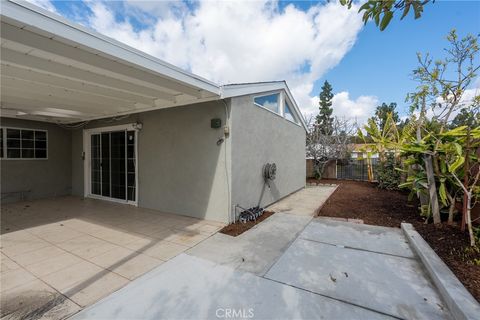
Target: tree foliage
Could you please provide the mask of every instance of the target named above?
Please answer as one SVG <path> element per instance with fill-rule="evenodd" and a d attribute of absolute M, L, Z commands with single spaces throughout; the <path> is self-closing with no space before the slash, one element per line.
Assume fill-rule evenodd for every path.
<path fill-rule="evenodd" d="M 380 163 L 380 165 L 377 170 L 378 187 L 382 189 L 391 190 L 399 190 L 399 186 L 401 183 L 402 172 L 398 169 L 401 165 L 400 160 L 392 153 L 387 153 L 386 157 L 384 161 Z"/>
<path fill-rule="evenodd" d="M 400 121 L 398 113 L 396 110 L 397 104 L 393 102 L 389 104 L 383 103 L 379 106 L 377 106 L 374 117 L 372 117 L 372 119 L 377 125 L 381 131 L 383 131 L 389 115 L 390 113 L 392 119 L 396 125 Z"/>
<path fill-rule="evenodd" d="M 450 128 L 454 128 L 462 126 L 475 127 L 476 127 L 480 126 L 480 111 L 477 106 L 477 108 L 462 108 L 458 114 L 455 117 L 450 124 Z"/>
<path fill-rule="evenodd" d="M 347 120 L 334 117 L 331 124 L 326 124 L 320 128 L 311 116 L 307 121 L 308 130 L 306 140 L 306 155 L 313 160 L 314 170 L 316 178 L 321 178 L 325 167 L 330 161 L 344 159 L 348 157 L 352 147 L 350 140 L 355 132 L 356 125 Z"/>
<path fill-rule="evenodd" d="M 411 10 L 413 11 L 414 17 L 416 19 L 420 18 L 423 12 L 424 6 L 430 2 L 435 2 L 435 0 L 368 0 L 359 8 L 358 13 L 363 12 L 362 20 L 365 24 L 370 20 L 374 21 L 377 26 L 382 31 L 387 27 L 396 12 L 400 11 L 401 15 L 400 19 L 402 19 L 408 15 Z M 353 3 L 353 0 L 340 0 L 340 3 L 350 9 Z"/>
<path fill-rule="evenodd" d="M 332 87 L 327 80 L 321 88 L 321 92 L 319 95 L 319 113 L 316 117 L 316 126 L 321 130 L 323 134 L 326 134 L 333 131 L 333 125 L 334 119 L 332 116 L 333 112 L 332 103 L 333 96 Z"/>
<path fill-rule="evenodd" d="M 417 90 L 406 97 L 411 103 L 411 114 L 408 122 L 400 127 L 393 119 L 393 113 L 388 113 L 383 130 L 374 119 L 370 119 L 367 125 L 358 133 L 361 138 L 364 131 L 372 138 L 375 151 L 379 153 L 384 168 L 391 168 L 389 157 L 401 160 L 397 168 L 407 179 L 398 186 L 411 189 L 411 196 L 416 196 L 420 199 L 422 213 L 427 217 L 426 222 L 432 218 L 434 223 L 441 223 L 440 208 L 449 209 L 448 223 L 453 223 L 457 201 L 462 200 L 464 206 L 461 225 L 462 229 L 467 226 L 472 247 L 476 240 L 472 225 L 471 209 L 480 199 L 480 161 L 478 156 L 480 149 L 480 128 L 478 120 L 478 108 L 480 104 L 480 96 L 477 92 L 474 97 L 466 93 L 471 86 L 480 68 L 478 60 L 478 36 L 467 35 L 461 39 L 453 29 L 447 36 L 449 45 L 445 50 L 446 54 L 443 59 L 433 60 L 428 54 L 424 55 L 418 54 L 418 67 L 413 72 L 413 77 L 418 83 Z M 391 176 L 386 176 L 386 182 L 390 181 Z"/>

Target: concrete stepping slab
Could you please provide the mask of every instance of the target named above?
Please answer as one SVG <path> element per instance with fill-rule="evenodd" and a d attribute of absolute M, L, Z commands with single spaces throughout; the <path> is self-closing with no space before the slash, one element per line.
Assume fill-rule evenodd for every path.
<path fill-rule="evenodd" d="M 210 261 L 184 254 L 181 254 L 73 317 L 73 319 L 173 319 L 207 319 L 226 318 L 228 313 L 230 318 L 273 319 L 388 319 L 388 316 L 279 283 L 251 274 L 216 264 Z M 237 316 L 233 317 L 234 311 Z"/>
<path fill-rule="evenodd" d="M 310 221 L 312 217 L 304 216 L 296 216 L 288 214 L 276 213 L 249 230 L 236 237 L 218 233 L 185 252 L 191 255 L 210 260 L 216 263 L 228 266 L 259 275 L 263 275 L 283 253 L 289 245 L 305 227 Z"/>
<path fill-rule="evenodd" d="M 300 236 L 301 238 L 314 241 L 344 246 L 352 248 L 382 253 L 400 256 L 410 258 L 416 257 L 410 248 L 407 240 L 400 229 L 375 226 L 370 225 L 339 221 L 326 218 L 316 218 L 307 226 Z"/>
<path fill-rule="evenodd" d="M 396 317 L 410 319 L 436 319 L 449 318 L 450 315 L 436 291 L 433 285 L 428 279 L 419 262 L 412 259 L 346 248 L 298 238 L 264 277 L 320 294 L 391 315 Z M 343 237 L 344 233 L 339 233 L 336 238 Z M 376 241 L 374 236 L 371 241 Z M 318 226 L 316 222 L 312 225 Z"/>

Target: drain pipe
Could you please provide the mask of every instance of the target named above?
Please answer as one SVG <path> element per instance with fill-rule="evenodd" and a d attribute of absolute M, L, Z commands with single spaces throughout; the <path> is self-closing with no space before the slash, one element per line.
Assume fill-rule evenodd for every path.
<path fill-rule="evenodd" d="M 223 104 L 225 113 L 225 118 L 224 133 L 223 131 L 225 141 L 224 154 L 225 171 L 225 175 L 227 191 L 227 201 L 228 223 L 230 224 L 235 222 L 236 208 L 232 213 L 231 195 L 230 184 L 228 164 L 228 152 L 227 148 L 228 146 L 227 139 L 230 134 L 230 122 L 228 106 L 224 98 L 220 100 Z"/>

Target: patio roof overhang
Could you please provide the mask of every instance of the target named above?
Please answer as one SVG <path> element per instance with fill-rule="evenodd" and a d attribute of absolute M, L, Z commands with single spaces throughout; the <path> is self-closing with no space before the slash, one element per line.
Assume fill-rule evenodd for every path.
<path fill-rule="evenodd" d="M 178 106 L 200 102 L 221 99 L 221 89 L 218 85 L 112 39 L 78 25 L 72 23 L 54 14 L 27 3 L 10 0 L 1 3 L 1 116 L 64 123 L 72 123 L 145 111 Z"/>

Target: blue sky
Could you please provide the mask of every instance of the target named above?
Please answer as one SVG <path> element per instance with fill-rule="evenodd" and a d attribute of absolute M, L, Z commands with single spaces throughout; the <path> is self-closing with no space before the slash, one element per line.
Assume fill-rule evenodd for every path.
<path fill-rule="evenodd" d="M 304 1 L 266 1 L 214 2 L 178 1 L 174 2 L 125 0 L 121 1 L 66 1 L 30 0 L 75 21 L 220 84 L 236 82 L 248 82 L 286 79 L 304 114 L 311 114 L 317 111 L 317 96 L 324 81 L 328 80 L 334 88 L 334 113 L 339 116 L 354 117 L 361 122 L 372 114 L 376 105 L 382 102 L 397 102 L 402 115 L 409 109 L 404 101 L 406 94 L 414 89 L 416 84 L 411 80 L 410 73 L 416 66 L 416 52 L 429 52 L 435 57 L 443 57 L 443 49 L 446 44 L 445 36 L 454 27 L 460 35 L 480 33 L 480 1 L 437 1 L 426 6 L 422 17 L 415 21 L 411 15 L 402 20 L 394 19 L 383 33 L 370 22 L 364 27 L 355 7 L 349 11 L 332 1 L 328 2 Z"/>
<path fill-rule="evenodd" d="M 345 56 L 339 64 L 316 82 L 314 91 L 318 92 L 325 79 L 331 83 L 335 91 L 349 91 L 351 96 L 356 97 L 363 95 L 375 95 L 383 102 L 397 102 L 400 109 L 408 112 L 408 108 L 404 101 L 407 93 L 415 89 L 416 83 L 411 80 L 411 72 L 417 65 L 416 52 L 424 53 L 428 52 L 434 57 L 444 57 L 443 49 L 447 43 L 445 35 L 455 27 L 459 35 L 474 34 L 480 34 L 480 1 L 438 1 L 433 4 L 426 6 L 423 16 L 416 20 L 411 16 L 405 18 L 401 22 L 399 19 L 393 20 L 386 30 L 380 32 L 373 23 L 369 23 L 359 34 L 357 41 L 354 46 Z"/>

